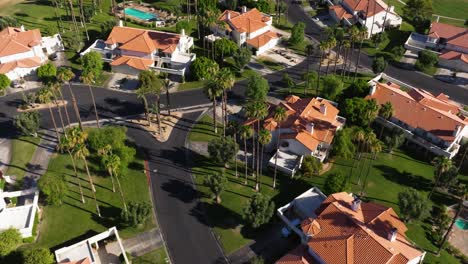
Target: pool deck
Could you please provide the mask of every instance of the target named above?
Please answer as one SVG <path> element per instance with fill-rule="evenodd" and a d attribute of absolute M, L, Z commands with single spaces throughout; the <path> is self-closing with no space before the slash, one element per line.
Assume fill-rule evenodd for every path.
<path fill-rule="evenodd" d="M 464 255 L 468 256 L 468 230 L 463 230 L 459 228 L 455 225 L 452 229 L 448 240 L 450 244 L 460 250 Z M 468 217 L 468 212 L 464 209 L 460 215 L 462 219 Z M 453 217 L 455 213 L 455 210 L 450 210 L 449 208 L 448 213 L 450 217 Z"/>

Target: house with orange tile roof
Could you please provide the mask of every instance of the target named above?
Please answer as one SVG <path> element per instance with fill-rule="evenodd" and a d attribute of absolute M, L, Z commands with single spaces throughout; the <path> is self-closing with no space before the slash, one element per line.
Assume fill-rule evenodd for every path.
<path fill-rule="evenodd" d="M 195 53 L 190 53 L 193 43 L 193 38 L 185 34 L 184 30 L 179 34 L 150 30 L 141 29 L 123 26 L 122 21 L 119 21 L 119 25 L 115 26 L 106 40 L 96 40 L 88 49 L 81 53 L 82 56 L 91 51 L 95 51 L 101 54 L 104 61 L 109 63 L 113 70 L 111 71 L 129 75 L 138 75 L 140 71 L 147 70 L 151 70 L 184 76 L 188 70 L 190 63 L 196 59 Z"/>
<path fill-rule="evenodd" d="M 335 1 L 327 0 L 329 7 L 329 14 L 335 21 L 346 26 L 350 26 L 355 24 L 359 24 L 367 28 L 368 37 L 381 32 L 388 27 L 398 27 L 402 24 L 402 19 L 395 11 L 393 6 L 388 6 L 383 0 L 343 0 Z"/>
<path fill-rule="evenodd" d="M 458 152 L 460 147 L 460 143 L 464 138 L 468 138 L 468 119 L 467 114 L 458 103 L 450 100 L 448 96 L 442 93 L 436 96 L 422 89 L 414 88 L 407 91 L 402 90 L 398 84 L 390 82 L 379 82 L 380 75 L 370 81 L 371 86 L 370 93 L 365 99 L 375 99 L 379 105 L 389 102 L 392 104 L 394 111 L 392 116 L 389 120 L 385 120 L 379 117 L 375 121 L 390 128 L 396 128 L 402 131 L 408 140 L 428 150 L 437 155 L 453 158 Z"/>
<path fill-rule="evenodd" d="M 423 35 L 413 32 L 409 37 L 405 44 L 405 48 L 417 52 L 424 50 L 428 50 L 436 53 L 439 57 L 439 65 L 443 67 L 450 68 L 465 72 L 468 72 L 468 29 L 438 22 L 432 22 L 428 35 Z"/>
<path fill-rule="evenodd" d="M 223 23 L 219 25 L 213 26 L 211 29 L 215 35 L 232 39 L 235 42 L 240 46 L 244 45 L 250 48 L 253 54 L 258 55 L 276 46 L 282 36 L 272 30 L 272 17 L 261 12 L 255 8 L 249 10 L 244 6 L 240 12 L 230 10 L 226 10 L 218 17 L 218 21 Z"/>
<path fill-rule="evenodd" d="M 278 260 L 276 264 L 332 263 L 367 264 L 387 264 L 406 263 L 413 264 L 422 263 L 426 253 L 421 250 L 406 237 L 407 228 L 393 209 L 373 202 L 364 202 L 351 194 L 343 192 L 329 195 L 319 206 L 315 204 L 310 207 L 313 216 L 305 218 L 298 227 L 302 244 Z"/>
<path fill-rule="evenodd" d="M 120 254 L 123 257 L 123 264 L 129 264 L 130 262 L 127 257 L 126 252 L 116 227 L 112 227 L 103 232 L 71 245 L 58 249 L 54 252 L 57 263 L 62 264 L 89 264 L 112 263 L 122 263 L 119 259 Z M 112 246 L 108 243 L 103 241 L 112 239 L 115 238 L 116 245 Z"/>
<path fill-rule="evenodd" d="M 342 128 L 345 123 L 345 118 L 338 115 L 339 111 L 336 103 L 319 97 L 315 98 L 302 98 L 292 95 L 277 105 L 270 105 L 268 114 L 263 123 L 263 128 L 272 132 L 272 140 L 269 146 L 277 146 L 278 139 L 281 152 L 291 153 L 300 156 L 313 156 L 322 161 L 327 157 L 333 141 L 336 131 Z M 282 107 L 286 109 L 287 118 L 282 123 L 278 124 L 274 119 L 274 112 L 277 107 Z"/>
<path fill-rule="evenodd" d="M 50 37 L 42 37 L 41 33 L 39 29 L 27 30 L 22 26 L 18 28 L 14 27 L 8 27 L 0 31 L 0 73 L 5 75 L 11 80 L 16 80 L 34 73 L 37 68 L 48 61 L 48 56 L 56 52 L 64 49 L 59 33 Z"/>

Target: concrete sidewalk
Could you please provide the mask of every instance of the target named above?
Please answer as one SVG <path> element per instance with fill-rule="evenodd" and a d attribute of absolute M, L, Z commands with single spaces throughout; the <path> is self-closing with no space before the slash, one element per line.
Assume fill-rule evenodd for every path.
<path fill-rule="evenodd" d="M 150 230 L 140 234 L 134 237 L 122 241 L 124 247 L 127 252 L 131 253 L 132 256 L 140 256 L 162 247 L 163 245 L 162 237 L 159 229 L 155 228 L 155 229 Z"/>
<path fill-rule="evenodd" d="M 0 139 L 0 171 L 4 173 L 4 176 L 8 168 L 8 164 L 10 164 L 11 158 L 11 140 L 9 139 L 3 138 L 5 139 Z"/>

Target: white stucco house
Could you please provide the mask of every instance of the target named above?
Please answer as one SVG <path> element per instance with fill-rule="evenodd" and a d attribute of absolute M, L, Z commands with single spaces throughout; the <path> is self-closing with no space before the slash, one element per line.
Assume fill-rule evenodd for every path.
<path fill-rule="evenodd" d="M 123 26 L 121 20 L 118 26 L 115 26 L 106 40 L 96 40 L 90 47 L 80 54 L 82 56 L 91 51 L 95 51 L 101 54 L 104 61 L 109 63 L 112 67 L 112 71 L 129 75 L 138 75 L 140 71 L 152 69 L 151 70 L 184 76 L 188 70 L 190 63 L 195 60 L 196 55 L 189 52 L 193 45 L 193 38 L 185 34 L 183 29 L 181 34 L 177 34 L 159 31 L 147 30 Z"/>
<path fill-rule="evenodd" d="M 327 0 L 329 7 L 329 15 L 337 22 L 349 26 L 353 25 L 357 23 L 367 28 L 368 37 L 381 32 L 386 28 L 391 27 L 398 27 L 402 24 L 402 19 L 395 11 L 393 6 L 389 6 L 382 0 L 343 0 L 335 1 Z"/>
<path fill-rule="evenodd" d="M 259 55 L 276 46 L 282 36 L 272 30 L 272 19 L 269 15 L 262 13 L 255 8 L 248 10 L 244 5 L 241 12 L 230 10 L 225 10 L 218 19 L 219 24 L 211 27 L 211 29 L 216 36 L 225 37 L 231 39 L 240 46 L 245 46 L 251 49 L 253 54 Z"/>
<path fill-rule="evenodd" d="M 34 221 L 38 207 L 39 192 L 36 187 L 31 189 L 11 192 L 4 192 L 0 188 L 0 232 L 7 229 L 12 228 L 18 229 L 22 237 L 25 238 L 33 236 L 33 231 Z M 12 203 L 13 199 L 17 201 L 17 205 Z"/>
<path fill-rule="evenodd" d="M 0 32 L 0 73 L 4 74 L 11 80 L 16 80 L 31 74 L 34 73 L 37 68 L 48 61 L 48 56 L 58 51 L 62 51 L 64 49 L 61 38 L 59 34 L 47 37 L 42 37 L 39 29 L 27 30 L 22 26 L 20 28 L 8 27 L 1 31 Z"/>

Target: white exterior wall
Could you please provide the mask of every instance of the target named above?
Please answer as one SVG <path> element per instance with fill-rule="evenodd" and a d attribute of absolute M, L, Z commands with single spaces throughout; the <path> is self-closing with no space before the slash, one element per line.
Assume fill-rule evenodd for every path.
<path fill-rule="evenodd" d="M 263 46 L 261 47 L 257 50 L 255 55 L 260 55 L 266 51 L 274 47 L 278 44 L 279 40 L 279 38 L 275 39 L 273 39 L 271 40 Z"/>
<path fill-rule="evenodd" d="M 248 37 L 248 39 L 252 39 L 264 33 L 265 33 L 270 30 L 271 27 L 269 26 L 265 26 L 267 27 L 264 27 L 256 31 L 250 33 Z"/>
<path fill-rule="evenodd" d="M 152 54 L 151 52 L 150 54 L 146 53 L 133 51 L 128 50 L 120 49 L 121 51 L 121 55 L 138 57 L 150 59 L 153 59 Z"/>
<path fill-rule="evenodd" d="M 36 56 L 33 50 L 30 50 L 30 51 L 22 53 L 15 54 L 2 57 L 0 57 L 0 63 L 2 64 L 7 63 L 13 61 L 29 58 Z"/>
<path fill-rule="evenodd" d="M 310 150 L 301 143 L 298 141 L 294 139 L 284 139 L 281 141 L 286 142 L 290 143 L 289 144 L 288 147 L 281 147 L 280 145 L 280 150 L 289 152 L 288 151 L 297 155 L 301 155 L 308 156 L 312 155 L 312 151 Z"/>
<path fill-rule="evenodd" d="M 8 72 L 6 75 L 11 81 L 16 80 L 34 73 L 35 71 L 38 67 L 35 67 L 31 68 L 17 68 L 12 71 Z"/>

